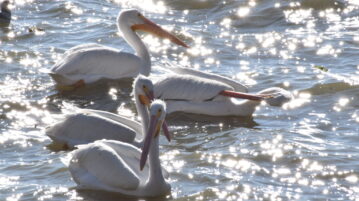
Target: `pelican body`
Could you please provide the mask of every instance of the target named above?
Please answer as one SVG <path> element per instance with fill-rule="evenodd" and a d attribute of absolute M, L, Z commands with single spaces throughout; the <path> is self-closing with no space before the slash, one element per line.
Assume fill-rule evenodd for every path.
<path fill-rule="evenodd" d="M 117 49 L 97 44 L 86 44 L 77 46 L 72 48 L 65 53 L 62 59 L 57 62 L 52 68 L 50 74 L 60 88 L 68 86 L 77 87 L 87 83 L 92 83 L 102 79 L 113 79 L 132 78 L 140 74 L 148 76 L 151 70 L 151 62 L 149 53 L 145 45 L 135 31 L 140 30 L 152 33 L 159 37 L 168 39 L 174 43 L 185 47 L 189 47 L 176 37 L 149 20 L 136 10 L 127 10 L 120 12 L 117 18 L 117 25 L 119 30 L 128 44 L 135 50 L 136 55 L 129 53 L 123 52 Z"/>
<path fill-rule="evenodd" d="M 77 145 L 90 143 L 102 139 L 110 139 L 134 144 L 136 146 L 141 147 L 144 139 L 144 132 L 146 131 L 148 123 L 148 115 L 147 108 L 149 104 L 153 99 L 153 87 L 152 82 L 143 76 L 138 76 L 134 82 L 133 92 L 135 99 L 136 108 L 141 118 L 142 125 L 136 121 L 129 119 L 125 117 L 108 112 L 97 110 L 84 109 L 77 113 L 66 116 L 65 119 L 51 126 L 46 129 L 46 134 L 55 142 L 69 148 L 73 148 Z M 169 140 L 168 127 L 164 123 L 164 131 Z"/>
<path fill-rule="evenodd" d="M 159 156 L 159 134 L 161 126 L 164 120 L 166 111 L 164 102 L 157 100 L 152 103 L 150 109 L 150 124 L 147 129 L 145 143 L 142 151 L 136 147 L 130 144 L 122 142 L 110 140 L 102 140 L 86 145 L 82 145 L 79 149 L 74 151 L 69 165 L 69 169 L 74 180 L 78 184 L 78 188 L 85 189 L 101 190 L 120 193 L 126 195 L 141 197 L 152 197 L 167 194 L 171 189 L 170 184 L 166 182 L 161 168 Z"/>
<path fill-rule="evenodd" d="M 171 74 L 161 77 L 154 85 L 155 98 L 158 98 L 166 101 L 167 107 L 167 113 L 180 112 L 217 116 L 251 116 L 262 100 L 272 106 L 280 106 L 291 99 L 291 93 L 281 88 L 275 87 L 269 88 L 261 91 L 257 94 L 248 94 L 246 86 L 228 78 L 208 73 L 199 72 L 191 69 L 181 68 L 170 69 L 176 72 L 176 74 Z M 241 100 L 232 98 L 240 98 Z"/>

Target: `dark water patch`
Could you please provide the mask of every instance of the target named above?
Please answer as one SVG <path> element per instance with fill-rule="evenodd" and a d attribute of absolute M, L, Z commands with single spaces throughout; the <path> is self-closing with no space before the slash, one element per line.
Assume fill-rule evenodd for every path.
<path fill-rule="evenodd" d="M 308 89 L 301 90 L 301 92 L 307 92 L 313 95 L 314 95 L 333 94 L 341 91 L 345 91 L 351 89 L 355 89 L 359 88 L 359 86 L 354 86 L 347 83 L 341 82 L 338 82 L 334 83 L 329 83 L 319 84 L 315 84 L 312 88 Z"/>
<path fill-rule="evenodd" d="M 122 195 L 117 193 L 113 193 L 109 192 L 92 190 L 93 191 L 87 190 L 77 190 L 78 193 L 87 200 L 92 201 L 102 200 L 117 201 L 137 201 L 141 200 L 148 201 L 160 201 L 171 200 L 171 198 L 170 196 L 166 196 L 150 198 L 138 198 Z"/>
<path fill-rule="evenodd" d="M 344 1 L 332 0 L 317 0 L 313 1 L 309 0 L 303 0 L 301 1 L 300 1 L 302 9 L 303 8 L 310 8 L 318 10 L 323 10 L 332 8 L 333 9 L 341 9 L 345 8 L 346 4 Z"/>
<path fill-rule="evenodd" d="M 176 10 L 186 10 L 186 9 L 190 10 L 194 10 L 209 9 L 216 7 L 222 4 L 220 1 L 212 0 L 197 0 L 189 2 L 185 2 L 180 0 L 172 0 L 170 1 L 165 1 L 166 6 Z"/>

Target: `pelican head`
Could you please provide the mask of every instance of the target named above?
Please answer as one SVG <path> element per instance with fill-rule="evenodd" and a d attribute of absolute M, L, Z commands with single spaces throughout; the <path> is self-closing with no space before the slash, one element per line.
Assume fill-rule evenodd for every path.
<path fill-rule="evenodd" d="M 134 9 L 133 9 L 123 11 L 119 14 L 118 21 L 119 26 L 120 26 L 124 25 L 129 27 L 134 31 L 140 30 L 142 31 L 151 33 L 161 38 L 166 38 L 170 40 L 172 42 L 187 48 L 188 46 L 183 42 L 175 36 L 154 23 L 145 17 L 138 11 Z"/>
<path fill-rule="evenodd" d="M 266 103 L 272 106 L 281 106 L 285 103 L 290 101 L 292 98 L 293 97 L 291 93 L 288 91 L 282 88 L 276 87 L 272 87 L 261 91 L 260 94 L 266 94 L 270 95 L 268 98 L 264 99 Z"/>
<path fill-rule="evenodd" d="M 133 86 L 134 93 L 132 94 L 138 95 L 138 100 L 139 98 L 140 103 L 148 107 L 149 107 L 151 102 L 154 101 L 154 90 L 153 92 L 154 87 L 152 81 L 147 77 L 142 75 L 138 75 L 136 79 L 134 81 L 134 88 Z M 171 135 L 168 129 L 167 123 L 164 121 L 162 125 L 162 128 L 165 135 L 168 141 L 171 141 Z"/>
<path fill-rule="evenodd" d="M 135 96 L 136 94 L 140 97 L 138 97 L 141 103 L 142 104 L 148 106 L 154 99 L 153 84 L 151 80 L 145 76 L 141 75 L 140 75 L 134 80 L 134 84 L 133 88 Z"/>
<path fill-rule="evenodd" d="M 154 101 L 153 101 L 150 107 L 150 122 L 149 127 L 146 134 L 141 156 L 140 163 L 140 169 L 142 170 L 146 162 L 148 154 L 151 146 L 152 138 L 157 138 L 159 135 L 161 126 L 162 126 L 165 119 L 166 113 L 166 106 L 164 102 L 160 100 L 156 100 Z"/>

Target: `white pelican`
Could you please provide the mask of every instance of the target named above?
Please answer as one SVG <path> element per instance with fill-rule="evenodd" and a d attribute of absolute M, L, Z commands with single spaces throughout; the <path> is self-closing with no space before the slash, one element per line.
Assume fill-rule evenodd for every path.
<path fill-rule="evenodd" d="M 61 144 L 68 148 L 73 148 L 77 145 L 90 143 L 102 139 L 109 139 L 121 141 L 134 144 L 136 146 L 141 147 L 143 143 L 144 137 L 143 135 L 147 129 L 149 120 L 147 108 L 149 104 L 153 99 L 153 87 L 152 82 L 146 77 L 139 75 L 134 82 L 133 93 L 135 97 L 135 102 L 138 113 L 141 118 L 142 125 L 136 121 L 108 112 L 97 110 L 84 109 L 77 113 L 65 117 L 64 120 L 46 129 L 46 134 L 54 141 L 59 144 Z M 166 124 L 162 124 L 165 125 L 163 129 L 166 136 L 170 139 L 169 133 Z"/>
<path fill-rule="evenodd" d="M 62 59 L 57 62 L 52 68 L 50 74 L 57 84 L 60 89 L 72 89 L 87 83 L 92 83 L 104 78 L 111 79 L 131 78 L 141 74 L 148 76 L 151 70 L 151 62 L 149 53 L 145 45 L 135 31 L 138 30 L 149 32 L 159 37 L 168 39 L 172 42 L 185 47 L 189 47 L 186 44 L 170 33 L 166 31 L 146 18 L 136 10 L 124 10 L 118 15 L 117 22 L 118 29 L 123 33 L 123 36 L 126 41 L 135 51 L 136 55 L 120 51 L 120 50 L 96 44 L 90 44 L 80 45 L 72 48 L 65 53 Z"/>
<path fill-rule="evenodd" d="M 69 169 L 74 180 L 78 184 L 78 188 L 85 189 L 101 190 L 120 193 L 126 195 L 141 197 L 152 197 L 167 194 L 171 189 L 170 184 L 165 181 L 161 168 L 159 156 L 159 134 L 161 125 L 164 120 L 166 112 L 164 102 L 157 100 L 151 104 L 150 113 L 150 125 L 147 132 L 144 146 L 141 154 L 141 150 L 131 144 L 110 140 L 102 140 L 89 144 L 80 146 L 79 149 L 74 151 L 72 159 L 70 160 Z M 147 164 L 146 162 L 148 153 L 149 157 Z"/>
<path fill-rule="evenodd" d="M 1 5 L 0 22 L 0 24 L 4 24 L 8 25 L 10 23 L 11 19 L 11 12 L 9 8 L 8 9 L 9 2 L 10 1 L 6 0 L 2 2 Z"/>
<path fill-rule="evenodd" d="M 242 93 L 242 91 L 246 92 L 247 88 L 243 85 L 233 80 L 220 76 L 183 68 L 172 69 L 178 74 L 172 74 L 161 77 L 154 85 L 155 98 L 161 99 L 166 101 L 167 109 L 167 113 L 178 112 L 182 112 L 209 115 L 218 116 L 225 116 L 229 115 L 240 116 L 248 116 L 252 114 L 260 103 L 261 100 L 263 100 L 272 106 L 280 106 L 291 99 L 292 97 L 291 93 L 281 88 L 275 87 L 269 88 L 259 92 L 258 94 L 252 94 Z M 250 99 L 248 100 L 234 100 L 233 98 Z"/>

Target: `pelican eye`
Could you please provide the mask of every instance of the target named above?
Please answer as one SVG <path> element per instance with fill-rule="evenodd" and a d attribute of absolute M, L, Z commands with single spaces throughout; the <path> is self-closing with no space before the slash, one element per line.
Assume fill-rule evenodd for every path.
<path fill-rule="evenodd" d="M 136 15 L 139 17 L 143 16 L 139 13 Z"/>
<path fill-rule="evenodd" d="M 157 114 L 156 114 L 158 118 L 160 117 L 162 113 L 162 109 L 158 109 Z"/>

